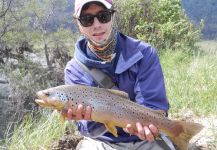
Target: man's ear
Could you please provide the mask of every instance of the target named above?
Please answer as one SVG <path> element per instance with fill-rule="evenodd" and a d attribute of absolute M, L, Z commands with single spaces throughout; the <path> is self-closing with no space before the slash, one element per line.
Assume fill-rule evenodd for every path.
<path fill-rule="evenodd" d="M 76 26 L 78 30 L 81 34 L 83 33 L 83 29 L 78 19 L 74 20 L 76 21 Z"/>
<path fill-rule="evenodd" d="M 78 21 L 77 23 L 78 19 L 77 18 L 73 13 L 72 15 L 72 19 L 73 23 L 76 27 L 77 30 L 78 28 L 78 23 L 77 25 Z"/>
<path fill-rule="evenodd" d="M 72 16 L 73 22 L 77 30 L 81 33 L 83 32 L 81 30 L 83 29 L 79 26 L 81 26 L 79 21 L 73 14 Z"/>

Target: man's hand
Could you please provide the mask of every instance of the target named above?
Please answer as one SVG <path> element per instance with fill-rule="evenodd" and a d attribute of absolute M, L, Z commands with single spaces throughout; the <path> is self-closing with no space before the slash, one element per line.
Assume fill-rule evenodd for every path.
<path fill-rule="evenodd" d="M 71 109 L 65 109 L 61 111 L 61 114 L 69 120 L 91 120 L 91 113 L 92 111 L 90 106 L 85 107 L 81 104 L 79 104 L 77 108 Z"/>
<path fill-rule="evenodd" d="M 153 141 L 155 136 L 158 136 L 159 132 L 157 128 L 157 127 L 152 124 L 151 124 L 148 126 L 141 126 L 143 125 L 139 122 L 137 122 L 136 125 L 137 131 L 134 130 L 131 124 L 127 124 L 126 128 L 124 128 L 124 131 L 132 135 L 136 135 L 137 136 L 142 140 L 146 140 L 150 142 Z"/>

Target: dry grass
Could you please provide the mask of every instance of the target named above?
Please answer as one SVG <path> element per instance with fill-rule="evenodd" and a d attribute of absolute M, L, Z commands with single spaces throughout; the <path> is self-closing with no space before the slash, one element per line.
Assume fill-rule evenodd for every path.
<path fill-rule="evenodd" d="M 202 51 L 203 50 L 204 52 L 213 53 L 217 53 L 217 41 L 213 40 L 209 40 L 211 41 L 202 41 L 197 43 L 196 45 L 200 47 Z"/>

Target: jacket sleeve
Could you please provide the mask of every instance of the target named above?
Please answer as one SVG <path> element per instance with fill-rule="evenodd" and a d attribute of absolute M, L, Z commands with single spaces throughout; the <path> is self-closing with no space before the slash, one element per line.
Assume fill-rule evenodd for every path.
<path fill-rule="evenodd" d="M 156 50 L 151 47 L 147 47 L 149 48 L 145 51 L 144 52 L 144 58 L 138 62 L 138 70 L 134 91 L 136 93 L 136 97 L 135 98 L 137 103 L 153 109 L 158 109 L 163 110 L 167 112 L 169 108 L 169 106 L 166 94 L 165 87 L 164 78 L 163 74 L 158 55 L 157 54 Z"/>
<path fill-rule="evenodd" d="M 68 62 L 64 71 L 64 74 L 65 84 L 69 84 L 71 85 L 76 84 L 80 84 L 90 86 L 97 86 L 90 75 L 83 71 L 77 63 L 73 59 L 69 62 Z M 88 137 L 95 138 L 102 135 L 103 134 L 107 131 L 106 127 L 102 124 L 97 122 L 92 121 L 80 120 L 82 121 L 77 121 L 76 124 L 78 129 L 81 134 Z"/>

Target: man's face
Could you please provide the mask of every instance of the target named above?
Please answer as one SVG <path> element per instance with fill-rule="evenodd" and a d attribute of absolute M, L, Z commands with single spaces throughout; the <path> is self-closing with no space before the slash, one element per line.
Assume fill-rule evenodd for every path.
<path fill-rule="evenodd" d="M 104 44 L 109 37 L 110 34 L 112 30 L 112 20 L 106 23 L 102 23 L 95 17 L 94 16 L 94 21 L 92 25 L 88 27 L 86 27 L 82 26 L 80 22 L 78 20 L 78 24 L 80 32 L 83 34 L 90 40 L 95 44 L 98 45 Z M 91 4 L 88 8 L 88 9 L 82 11 L 82 15 L 87 15 L 87 14 L 91 15 L 95 15 L 105 10 L 104 8 L 100 6 L 95 4 Z"/>

